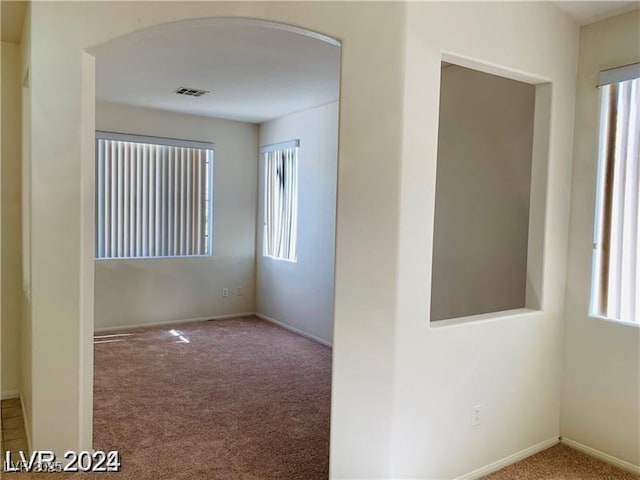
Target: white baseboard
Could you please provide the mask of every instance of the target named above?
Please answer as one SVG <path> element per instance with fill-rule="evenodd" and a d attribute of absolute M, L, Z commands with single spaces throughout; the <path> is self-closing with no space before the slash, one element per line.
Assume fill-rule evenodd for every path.
<path fill-rule="evenodd" d="M 183 319 L 172 320 L 159 322 L 103 327 L 94 329 L 94 335 L 116 331 L 168 325 L 195 322 L 230 319 L 235 318 L 251 316 L 255 316 L 261 319 L 277 325 L 288 330 L 317 342 L 328 347 L 332 347 L 332 343 L 292 326 L 262 314 L 254 312 L 244 312 L 238 313 Z M 16 393 L 15 397 L 19 396 Z"/>
<path fill-rule="evenodd" d="M 310 339 L 315 341 L 323 345 L 328 347 L 332 347 L 332 343 L 318 337 L 302 330 L 285 323 L 272 318 L 263 314 L 255 313 L 255 317 L 256 316 L 261 319 L 277 325 L 283 328 Z"/>
<path fill-rule="evenodd" d="M 15 390 L 8 390 L 2 391 L 0 398 L 0 400 L 5 400 L 19 398 L 20 395 L 18 389 L 13 389 Z"/>
<path fill-rule="evenodd" d="M 24 427 L 25 432 L 27 441 L 27 446 L 30 453 L 32 450 L 29 426 L 30 424 L 27 411 L 25 407 L 23 396 L 21 393 L 19 396 L 22 410 Z"/>
<path fill-rule="evenodd" d="M 629 462 L 624 461 L 613 456 L 600 451 L 565 437 L 561 437 L 561 443 L 563 444 L 597 459 L 626 471 L 639 475 L 640 475 L 640 467 Z"/>
<path fill-rule="evenodd" d="M 213 315 L 205 317 L 172 320 L 139 324 L 134 324 L 117 326 L 103 327 L 94 329 L 94 334 L 106 333 L 112 331 L 132 329 L 167 325 L 185 323 L 215 320 L 221 320 L 249 316 L 253 316 L 255 312 L 245 312 L 241 313 L 237 313 L 220 315 Z"/>
<path fill-rule="evenodd" d="M 456 478 L 455 480 L 475 480 L 513 464 L 553 446 L 559 443 L 559 437 L 554 437 L 508 456 L 502 459 L 475 470 L 469 473 Z"/>

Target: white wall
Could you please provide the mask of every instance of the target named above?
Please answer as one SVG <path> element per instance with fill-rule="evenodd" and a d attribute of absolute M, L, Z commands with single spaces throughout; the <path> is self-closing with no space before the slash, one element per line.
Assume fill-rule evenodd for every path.
<path fill-rule="evenodd" d="M 32 296 L 33 448 L 61 450 L 91 448 L 91 335 L 93 328 L 93 284 L 91 242 L 93 237 L 92 200 L 94 61 L 85 50 L 130 32 L 172 22 L 172 28 L 180 28 L 179 20 L 238 16 L 283 22 L 327 34 L 343 41 L 339 140 L 335 318 L 333 356 L 331 478 L 376 478 L 388 475 L 396 290 L 399 175 L 402 142 L 403 48 L 406 5 L 390 3 L 166 2 L 81 2 L 71 3 L 33 2 L 31 23 L 32 105 L 32 192 Z"/>
<path fill-rule="evenodd" d="M 596 85 L 598 71 L 640 61 L 640 11 L 634 11 L 581 28 L 580 54 L 575 119 L 576 125 L 574 142 L 572 200 L 567 287 L 565 344 L 566 348 L 563 379 L 563 395 L 561 423 L 562 436 L 640 467 L 640 328 L 613 323 L 588 316 L 590 295 L 598 135 L 599 99 Z"/>
<path fill-rule="evenodd" d="M 442 68 L 440 100 L 431 302 L 431 320 L 439 320 L 526 307 L 527 255 L 535 86 L 453 65 Z"/>
<path fill-rule="evenodd" d="M 337 161 L 338 102 L 329 104 L 260 124 L 259 145 L 267 145 L 297 139 L 301 140 L 298 163 L 298 247 L 296 263 L 275 260 L 262 255 L 264 210 L 264 160 L 260 159 L 258 191 L 258 207 L 256 265 L 256 312 L 300 330 L 328 343 L 332 343 L 333 331 L 334 267 L 335 257 L 335 224 Z"/>
<path fill-rule="evenodd" d="M 21 164 L 21 173 L 22 197 L 21 206 L 22 228 L 22 268 L 21 311 L 22 315 L 21 328 L 21 369 L 20 394 L 22 401 L 27 438 L 32 439 L 33 398 L 32 371 L 33 345 L 32 340 L 33 320 L 31 310 L 31 222 L 32 215 L 31 186 L 31 134 L 32 128 L 30 75 L 31 57 L 31 3 L 26 10 L 21 42 L 21 77 L 23 81 L 22 95 Z"/>
<path fill-rule="evenodd" d="M 156 259 L 110 260 L 95 260 L 95 328 L 138 325 L 252 312 L 255 310 L 254 297 L 254 265 L 257 174 L 256 153 L 258 149 L 258 127 L 251 124 L 99 102 L 96 108 L 96 128 L 100 130 L 211 142 L 215 143 L 213 203 L 213 257 Z M 243 287 L 243 296 L 236 296 L 236 287 Z M 229 297 L 222 297 L 222 288 L 229 288 Z"/>
<path fill-rule="evenodd" d="M 33 448 L 58 450 L 91 448 L 91 363 L 83 362 L 91 346 L 93 316 L 84 303 L 92 301 L 91 215 L 93 148 L 93 61 L 84 50 L 138 29 L 189 18 L 243 16 L 284 22 L 328 34 L 343 41 L 338 174 L 335 323 L 334 328 L 331 446 L 331 478 L 451 478 L 559 435 L 561 350 L 573 118 L 578 28 L 552 5 L 543 3 L 244 3 L 71 3 L 33 2 L 32 7 L 32 173 L 32 189 Z M 542 311 L 441 328 L 430 328 L 429 323 L 440 61 L 442 50 L 507 68 L 516 76 L 552 81 L 551 120 L 546 227 L 540 238 L 544 249 Z M 484 404 L 482 425 L 472 430 L 470 423 L 471 405 Z"/>
<path fill-rule="evenodd" d="M 20 337 L 22 276 L 21 271 L 21 213 L 20 208 L 21 186 L 20 181 L 21 159 L 21 72 L 20 45 L 3 41 L 1 45 L 2 73 L 2 171 L 0 177 L 2 181 L 1 192 L 1 246 L 2 250 L 1 279 L 2 359 L 2 397 L 17 396 L 19 392 L 21 361 Z"/>
<path fill-rule="evenodd" d="M 408 5 L 405 59 L 404 141 L 402 155 L 398 300 L 395 322 L 396 332 L 391 478 L 453 479 L 529 448 L 540 448 L 558 440 L 559 428 L 562 337 L 576 65 L 579 28 L 553 5 L 546 3 L 495 2 L 435 3 L 425 2 Z M 541 101 L 550 99 L 550 121 L 536 118 L 532 191 L 540 192 L 540 179 L 548 179 L 547 195 L 532 196 L 532 217 L 541 210 L 547 214 L 541 230 L 530 241 L 536 251 L 543 246 L 541 311 L 525 311 L 509 315 L 487 315 L 481 320 L 444 326 L 429 324 L 437 148 L 440 63 L 443 52 L 458 59 L 460 64 L 496 73 L 502 68 L 511 78 L 553 84 L 536 88 Z M 472 406 L 482 404 L 480 426 L 471 427 Z M 545 107 L 537 96 L 536 107 Z M 550 132 L 548 146 L 543 139 Z"/>

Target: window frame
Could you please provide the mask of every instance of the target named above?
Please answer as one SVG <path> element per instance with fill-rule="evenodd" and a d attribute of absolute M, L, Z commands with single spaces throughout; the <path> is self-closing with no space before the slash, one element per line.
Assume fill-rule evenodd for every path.
<path fill-rule="evenodd" d="M 299 178 L 300 140 L 297 139 L 265 145 L 260 147 L 261 162 L 263 162 L 263 189 L 262 196 L 263 208 L 262 214 L 263 218 L 262 245 L 262 257 L 268 258 L 277 261 L 292 263 L 298 263 L 298 227 L 297 222 L 299 215 L 299 196 L 298 192 Z M 295 171 L 295 182 L 296 186 L 295 195 L 295 202 L 296 206 L 295 213 L 295 228 L 294 232 L 295 238 L 295 248 L 293 258 L 279 256 L 270 254 L 266 252 L 267 246 L 267 211 L 268 205 L 267 198 L 267 175 L 266 162 L 268 159 L 266 155 L 271 152 L 291 149 L 294 151 Z"/>
<path fill-rule="evenodd" d="M 95 130 L 95 160 L 96 168 L 94 185 L 95 185 L 94 261 L 128 261 L 161 260 L 214 257 L 213 239 L 214 235 L 214 190 L 215 168 L 215 143 L 210 142 L 128 133 L 115 132 L 103 130 Z M 205 161 L 208 165 L 207 172 L 208 177 L 206 183 L 205 195 L 210 197 L 205 199 L 205 205 L 208 210 L 205 222 L 206 252 L 202 254 L 125 256 L 98 256 L 97 240 L 98 230 L 97 225 L 99 221 L 98 182 L 99 173 L 97 166 L 99 161 L 98 140 L 118 141 L 151 145 L 200 149 L 210 152 L 210 157 Z"/>
<path fill-rule="evenodd" d="M 607 231 L 618 227 L 612 226 L 605 228 L 605 205 L 607 170 L 617 167 L 609 165 L 611 154 L 611 142 L 617 139 L 610 136 L 611 122 L 618 122 L 618 112 L 617 105 L 614 119 L 610 109 L 610 85 L 614 84 L 618 87 L 624 82 L 637 81 L 640 89 L 640 63 L 636 63 L 602 71 L 598 74 L 598 123 L 595 194 L 594 217 L 592 243 L 592 256 L 590 294 L 588 305 L 588 317 L 628 326 L 640 328 L 640 307 L 636 306 L 636 320 L 629 320 L 603 314 L 601 304 L 603 295 L 608 297 L 609 293 L 602 291 L 603 245 L 611 240 L 602 240 Z M 640 100 L 634 108 L 640 109 Z M 636 256 L 640 255 L 640 249 L 637 249 Z M 614 212 L 610 212 L 608 216 L 612 217 Z M 635 212 L 640 217 L 640 212 Z M 635 262 L 640 266 L 640 261 Z M 625 138 L 629 133 L 625 132 Z M 640 168 L 640 162 L 636 168 Z"/>

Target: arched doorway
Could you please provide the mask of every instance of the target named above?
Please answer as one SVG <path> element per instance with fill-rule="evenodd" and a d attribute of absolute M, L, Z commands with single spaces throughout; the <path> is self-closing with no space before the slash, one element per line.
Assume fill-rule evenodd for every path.
<path fill-rule="evenodd" d="M 61 456 L 65 451 L 92 449 L 94 246 L 95 59 L 89 51 L 111 40 L 136 31 L 184 20 L 230 17 L 249 17 L 303 27 L 341 40 L 342 56 L 336 245 L 336 278 L 331 418 L 331 475 L 337 477 L 379 477 L 389 470 L 389 437 L 392 412 L 398 255 L 399 179 L 403 147 L 404 65 L 406 5 L 390 3 L 318 2 L 285 5 L 277 2 L 153 2 L 33 2 L 25 26 L 25 67 L 31 71 L 25 136 L 29 144 L 27 164 L 30 205 L 25 224 L 30 227 L 31 285 L 25 285 L 26 360 L 23 365 L 25 408 L 32 449 L 52 449 Z"/>
<path fill-rule="evenodd" d="M 333 319 L 335 212 L 340 51 L 339 42 L 319 34 L 281 24 L 247 19 L 218 18 L 174 23 L 146 29 L 108 42 L 91 51 L 96 60 L 95 259 L 94 312 L 94 449 L 120 450 L 127 475 L 153 471 L 172 479 L 181 474 L 197 479 L 215 471 L 217 477 L 320 478 L 328 477 L 331 350 Z M 171 458 L 174 451 L 181 451 L 183 463 Z M 148 465 L 150 455 L 157 459 L 153 468 Z"/>

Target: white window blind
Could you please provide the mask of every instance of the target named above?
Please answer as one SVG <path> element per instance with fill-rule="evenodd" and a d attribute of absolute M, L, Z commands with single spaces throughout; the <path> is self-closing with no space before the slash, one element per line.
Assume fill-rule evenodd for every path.
<path fill-rule="evenodd" d="M 188 256 L 210 255 L 212 247 L 212 212 L 213 144 L 160 138 L 97 132 L 96 137 L 97 148 L 96 189 L 96 257 L 100 259 Z"/>
<path fill-rule="evenodd" d="M 299 141 L 288 142 L 262 147 L 261 151 L 264 158 L 264 218 L 263 255 L 276 259 L 296 262 L 297 258 L 297 210 L 298 206 L 297 177 Z"/>
<path fill-rule="evenodd" d="M 594 266 L 592 304 L 593 314 L 625 322 L 640 322 L 640 110 L 640 79 L 633 78 L 605 84 L 600 87 L 601 99 L 600 137 L 596 224 L 594 236 Z M 623 79 L 628 76 L 629 67 L 625 67 Z M 612 76 L 612 71 L 608 71 L 608 77 Z"/>

